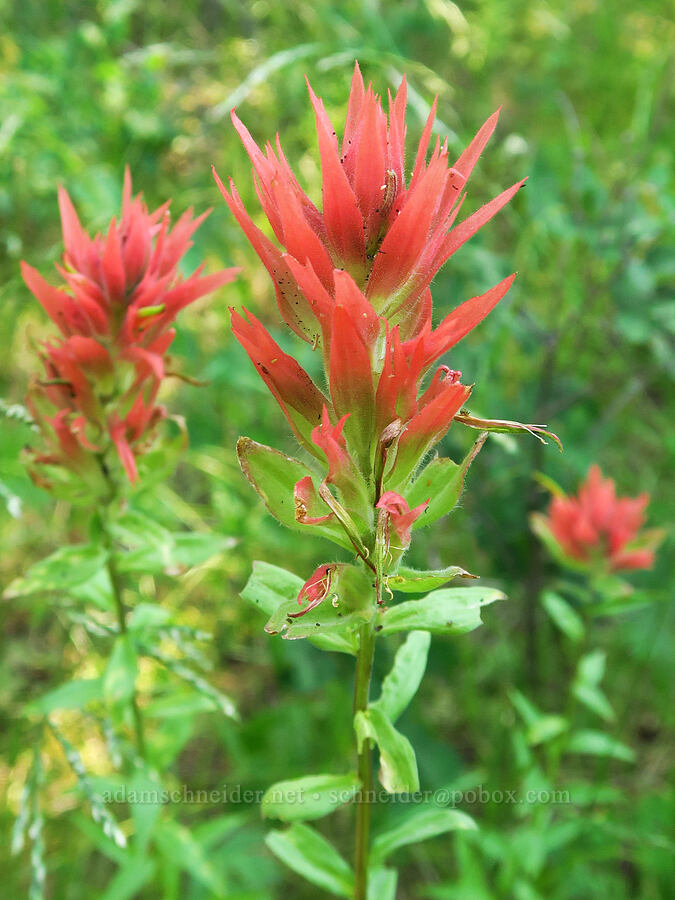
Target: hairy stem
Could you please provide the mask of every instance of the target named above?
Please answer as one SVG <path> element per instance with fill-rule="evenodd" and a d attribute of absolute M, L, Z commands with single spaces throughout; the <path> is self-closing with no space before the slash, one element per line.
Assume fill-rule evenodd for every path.
<path fill-rule="evenodd" d="M 373 787 L 372 753 L 369 740 L 365 739 L 358 754 L 357 770 L 361 785 L 360 791 L 357 797 L 357 811 L 355 835 L 354 867 L 355 871 L 355 887 L 354 900 L 366 900 L 367 895 L 371 808 Z M 354 713 L 366 710 L 368 705 L 370 684 L 374 654 L 374 637 L 373 623 L 369 622 L 361 626 L 359 637 L 359 649 L 357 655 L 354 700 Z"/>

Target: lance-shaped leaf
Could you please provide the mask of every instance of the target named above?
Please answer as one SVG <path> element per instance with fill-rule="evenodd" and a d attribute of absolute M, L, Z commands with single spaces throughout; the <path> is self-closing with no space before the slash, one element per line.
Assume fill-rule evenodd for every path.
<path fill-rule="evenodd" d="M 395 850 L 403 846 L 415 843 L 455 830 L 477 830 L 477 825 L 471 817 L 461 811 L 450 809 L 426 808 L 414 812 L 405 818 L 401 823 L 377 836 L 373 843 L 371 851 L 371 864 L 380 864 Z"/>
<path fill-rule="evenodd" d="M 336 570 L 331 583 L 330 595 L 319 605 L 309 610 L 302 616 L 296 617 L 300 609 L 297 596 L 277 607 L 264 628 L 270 634 L 281 634 L 284 639 L 321 638 L 325 639 L 340 636 L 342 645 L 350 646 L 349 652 L 353 652 L 355 634 L 359 626 L 372 618 L 374 612 L 371 578 L 363 568 L 346 564 L 336 564 Z M 343 646 L 330 649 L 347 649 Z"/>
<path fill-rule="evenodd" d="M 431 638 L 430 632 L 424 631 L 412 631 L 397 652 L 392 669 L 383 681 L 380 697 L 371 707 L 382 711 L 393 724 L 413 698 L 424 675 Z"/>
<path fill-rule="evenodd" d="M 561 452 L 563 452 L 563 446 L 559 437 L 544 426 L 532 424 L 525 424 L 509 420 L 485 419 L 467 414 L 458 413 L 453 419 L 458 422 L 472 428 L 483 431 L 512 434 L 519 434 L 528 433 L 535 437 L 543 444 L 549 443 L 544 436 L 555 442 Z"/>
<path fill-rule="evenodd" d="M 351 543 L 339 524 L 328 522 L 310 525 L 299 522 L 296 518 L 294 491 L 295 486 L 301 479 L 312 476 L 312 472 L 305 464 L 274 449 L 258 443 L 246 437 L 241 437 L 237 444 L 237 454 L 242 471 L 264 502 L 269 512 L 283 524 L 292 529 L 327 538 L 340 546 L 351 548 Z"/>
<path fill-rule="evenodd" d="M 261 809 L 263 817 L 279 819 L 286 822 L 314 820 L 326 816 L 339 806 L 352 800 L 360 789 L 360 782 L 355 772 L 345 775 L 322 775 L 310 776 L 279 782 L 273 785 L 266 791 L 262 801 Z"/>
<path fill-rule="evenodd" d="M 596 650 L 582 657 L 578 663 L 577 670 L 572 686 L 572 691 L 577 700 L 606 721 L 610 722 L 617 718 L 607 698 L 599 686 L 605 672 L 606 653 L 601 650 Z"/>
<path fill-rule="evenodd" d="M 459 465 L 449 458 L 436 458 L 422 470 L 405 494 L 410 506 L 415 506 L 429 498 L 429 504 L 423 514 L 413 525 L 414 530 L 430 524 L 454 509 L 462 493 L 467 472 L 471 464 L 482 448 L 488 436 L 486 432 L 479 436 L 466 456 Z"/>
<path fill-rule="evenodd" d="M 380 765 L 379 780 L 388 793 L 410 793 L 419 790 L 419 779 L 414 749 L 407 738 L 396 729 L 383 711 L 374 705 L 365 710 L 357 712 L 354 719 L 354 726 L 360 753 L 365 740 L 372 740 L 377 744 L 380 755 Z"/>
<path fill-rule="evenodd" d="M 29 567 L 23 575 L 11 582 L 4 593 L 4 599 L 13 599 L 39 593 L 61 591 L 66 592 L 92 579 L 106 565 L 107 553 L 104 549 L 91 544 L 61 548 L 54 553 Z"/>
<path fill-rule="evenodd" d="M 25 713 L 48 714 L 56 710 L 71 709 L 83 710 L 90 702 L 103 700 L 103 679 L 99 677 L 88 679 L 76 679 L 56 687 L 28 705 L 25 709 Z"/>
<path fill-rule="evenodd" d="M 294 574 L 280 567 L 261 561 L 254 561 L 252 574 L 240 596 L 259 607 L 268 617 L 272 617 L 281 606 L 294 612 L 298 611 L 297 598 L 304 581 Z M 355 654 L 356 649 L 355 637 L 350 629 L 342 633 L 329 629 L 327 633 L 319 633 L 321 628 L 314 625 L 315 630 L 309 639 L 311 643 L 323 650 Z M 284 611 L 284 619 L 288 616 Z"/>
<path fill-rule="evenodd" d="M 272 830 L 265 838 L 265 842 L 270 850 L 288 867 L 318 887 L 334 895 L 349 898 L 353 897 L 354 885 L 354 877 L 350 866 L 326 839 L 309 826 L 297 822 L 285 831 Z"/>
<path fill-rule="evenodd" d="M 587 755 L 608 757 L 627 762 L 634 762 L 636 757 L 635 751 L 631 748 L 603 732 L 591 730 L 582 730 L 572 734 L 566 746 L 566 752 Z"/>
<path fill-rule="evenodd" d="M 368 900 L 395 900 L 398 880 L 398 872 L 394 869 L 379 867 L 377 866 L 369 870 L 368 881 Z"/>
<path fill-rule="evenodd" d="M 559 629 L 572 641 L 576 644 L 581 642 L 585 634 L 585 626 L 582 618 L 569 602 L 553 591 L 545 591 L 541 598 L 542 604 L 549 616 Z"/>
<path fill-rule="evenodd" d="M 505 595 L 497 589 L 485 587 L 466 587 L 441 589 L 433 592 L 418 600 L 408 601 L 391 607 L 380 614 L 378 623 L 381 627 L 381 633 L 393 633 L 411 630 L 426 630 L 436 634 L 459 634 L 471 631 L 482 625 L 481 612 L 482 607 L 501 599 L 505 599 Z"/>
<path fill-rule="evenodd" d="M 399 566 L 397 573 L 386 578 L 386 584 L 390 589 L 405 593 L 421 593 L 434 590 L 456 577 L 467 579 L 475 579 L 479 577 L 470 573 L 458 566 L 452 566 L 437 570 L 417 570 L 404 566 Z"/>

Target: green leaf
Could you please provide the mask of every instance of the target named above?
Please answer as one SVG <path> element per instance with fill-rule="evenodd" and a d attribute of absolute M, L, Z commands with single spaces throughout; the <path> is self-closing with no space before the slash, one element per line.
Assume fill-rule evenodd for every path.
<path fill-rule="evenodd" d="M 355 773 L 344 775 L 324 775 L 310 776 L 276 783 L 266 791 L 262 801 L 262 815 L 266 818 L 275 818 L 286 822 L 314 820 L 329 814 L 337 807 L 352 800 L 360 788 L 360 782 Z"/>
<path fill-rule="evenodd" d="M 291 640 L 316 637 L 320 628 L 320 637 L 338 635 L 349 648 L 349 652 L 353 652 L 355 634 L 361 624 L 371 619 L 374 614 L 371 579 L 363 568 L 346 564 L 340 564 L 331 587 L 331 596 L 326 598 L 321 604 L 303 615 L 295 618 L 291 615 L 298 612 L 297 598 L 280 604 L 274 612 L 265 626 L 265 630 L 270 634 L 281 634 L 284 639 Z"/>
<path fill-rule="evenodd" d="M 588 684 L 575 682 L 572 686 L 572 691 L 577 700 L 593 712 L 602 718 L 605 722 L 611 722 L 615 720 L 616 716 L 612 707 L 604 693 L 598 688 Z"/>
<path fill-rule="evenodd" d="M 270 621 L 279 619 L 279 627 L 286 623 L 288 612 L 298 612 L 297 596 L 304 583 L 302 579 L 282 568 L 262 561 L 254 561 L 252 573 L 246 585 L 241 593 L 242 597 L 257 606 L 269 617 Z M 319 626 L 313 625 L 314 631 L 309 639 L 319 649 L 353 654 L 357 651 L 354 637 L 350 632 L 342 633 L 328 629 L 328 633 L 316 634 L 331 614 L 327 605 L 325 610 L 318 606 L 313 622 L 320 621 Z M 345 617 L 335 615 L 340 610 L 333 610 L 334 616 L 339 622 L 343 622 Z M 278 613 L 283 604 L 284 610 Z M 311 613 L 302 618 L 310 617 Z M 306 637 L 306 634 L 296 636 Z"/>
<path fill-rule="evenodd" d="M 615 719 L 615 714 L 607 698 L 599 686 L 605 672 L 606 656 L 604 650 L 595 650 L 582 657 L 579 661 L 574 681 L 572 685 L 572 692 L 579 702 L 609 723 Z"/>
<path fill-rule="evenodd" d="M 155 603 L 139 603 L 134 608 L 129 618 L 128 627 L 130 631 L 142 631 L 148 629 L 153 629 L 165 624 L 170 619 L 170 615 L 169 611 Z"/>
<path fill-rule="evenodd" d="M 299 460 L 289 457 L 274 449 L 258 443 L 246 437 L 241 437 L 237 445 L 237 453 L 242 471 L 262 499 L 270 513 L 287 527 L 307 534 L 324 537 L 345 548 L 351 549 L 351 543 L 339 524 L 327 523 L 316 525 L 299 524 L 295 516 L 294 487 L 300 479 L 314 474 L 311 469 Z"/>
<path fill-rule="evenodd" d="M 26 708 L 26 713 L 48 714 L 56 710 L 69 709 L 84 709 L 89 702 L 103 699 L 103 679 L 99 678 L 91 679 L 77 679 L 59 686 L 48 692 L 37 700 L 29 704 Z"/>
<path fill-rule="evenodd" d="M 63 547 L 48 557 L 34 564 L 20 577 L 11 582 L 4 593 L 5 599 L 13 599 L 38 593 L 67 590 L 90 580 L 105 566 L 107 558 L 106 550 L 92 544 Z"/>
<path fill-rule="evenodd" d="M 113 532 L 117 540 L 128 548 L 116 551 L 117 566 L 120 572 L 130 573 L 135 572 L 154 574 L 177 574 L 184 570 L 198 565 L 234 546 L 236 542 L 230 537 L 208 533 L 192 532 L 171 532 L 152 519 L 137 511 L 129 510 L 120 515 L 113 524 Z"/>
<path fill-rule="evenodd" d="M 378 867 L 374 867 L 369 871 L 368 880 L 368 900 L 395 900 L 398 880 L 398 875 L 397 870 Z"/>
<path fill-rule="evenodd" d="M 85 604 L 91 604 L 102 610 L 114 610 L 113 592 L 109 573 L 107 568 L 101 568 L 95 575 L 82 583 L 68 588 L 68 595 L 81 601 Z"/>
<path fill-rule="evenodd" d="M 252 572 L 247 583 L 241 593 L 241 597 L 257 606 L 269 617 L 276 611 L 280 604 L 296 599 L 304 582 L 300 577 L 282 568 L 263 561 L 254 561 Z"/>
<path fill-rule="evenodd" d="M 305 878 L 313 884 L 335 895 L 350 898 L 354 895 L 354 877 L 351 868 L 326 839 L 309 826 L 296 822 L 286 831 L 271 831 L 266 837 L 265 841 L 269 849 L 292 870 Z"/>
<path fill-rule="evenodd" d="M 187 872 L 195 879 L 220 898 L 224 898 L 228 895 L 222 876 L 211 863 L 204 849 L 187 828 L 175 822 L 163 821 L 161 827 L 155 831 L 154 839 L 161 853 L 170 864 L 175 865 Z"/>
<path fill-rule="evenodd" d="M 583 656 L 578 663 L 576 678 L 577 683 L 595 687 L 600 683 L 605 673 L 606 659 L 606 654 L 604 650 L 595 650 Z"/>
<path fill-rule="evenodd" d="M 383 682 L 380 697 L 370 708 L 377 707 L 388 717 L 391 722 L 395 722 L 413 698 L 424 675 L 431 638 L 429 631 L 412 631 L 397 652 L 393 667 Z"/>
<path fill-rule="evenodd" d="M 147 856 L 135 855 L 128 858 L 125 863 L 115 874 L 109 882 L 105 891 L 99 895 L 99 900 L 129 900 L 138 894 L 151 880 L 155 874 L 156 863 Z"/>
<path fill-rule="evenodd" d="M 636 757 L 635 753 L 631 748 L 602 732 L 590 730 L 584 730 L 572 734 L 566 748 L 567 752 L 596 756 L 604 756 L 627 762 L 634 762 Z"/>
<path fill-rule="evenodd" d="M 408 601 L 392 606 L 380 615 L 378 624 L 382 626 L 382 632 L 386 634 L 418 629 L 430 631 L 435 634 L 461 634 L 473 630 L 482 624 L 481 607 L 506 597 L 501 591 L 493 588 L 469 587 L 441 589 L 433 592 L 418 600 Z"/>
<path fill-rule="evenodd" d="M 406 492 L 406 498 L 411 508 L 429 500 L 429 504 L 424 512 L 411 527 L 415 529 L 427 526 L 452 510 L 458 502 L 462 492 L 466 475 L 471 464 L 480 451 L 488 435 L 482 433 L 459 465 L 449 458 L 437 458 L 424 467 L 411 486 Z"/>
<path fill-rule="evenodd" d="M 180 691 L 173 691 L 166 696 L 155 700 L 144 709 L 144 716 L 151 718 L 178 718 L 183 720 L 201 713 L 211 712 L 220 708 L 216 700 L 203 694 L 187 693 Z"/>
<path fill-rule="evenodd" d="M 196 532 L 173 532 L 174 548 L 173 564 L 186 569 L 200 565 L 232 548 L 236 545 L 236 540 L 232 537 L 216 534 Z"/>
<path fill-rule="evenodd" d="M 523 720 L 526 726 L 531 727 L 544 715 L 519 691 L 514 688 L 509 694 L 511 701 Z"/>
<path fill-rule="evenodd" d="M 370 707 L 365 711 L 356 712 L 354 723 L 359 753 L 365 740 L 372 740 L 377 744 L 380 755 L 380 765 L 379 780 L 388 793 L 410 793 L 419 790 L 419 778 L 414 750 L 408 739 L 394 728 L 393 724 L 381 710 L 375 707 Z"/>
<path fill-rule="evenodd" d="M 375 838 L 371 852 L 371 860 L 373 864 L 382 863 L 389 854 L 400 847 L 422 841 L 453 830 L 477 830 L 477 825 L 471 817 L 461 811 L 449 809 L 426 808 L 416 811 L 405 819 L 398 825 L 382 833 Z"/>
<path fill-rule="evenodd" d="M 456 577 L 471 579 L 478 578 L 457 565 L 438 570 L 429 570 L 419 571 L 401 565 L 396 574 L 386 577 L 387 586 L 396 591 L 407 593 L 421 593 L 433 590 L 441 586 Z"/>
<path fill-rule="evenodd" d="M 608 699 L 599 687 L 605 673 L 606 654 L 604 650 L 595 650 L 581 657 L 577 666 L 577 670 L 572 687 L 572 692 L 578 701 L 597 715 L 606 722 L 613 722 L 616 717 Z"/>
<path fill-rule="evenodd" d="M 557 627 L 574 643 L 580 643 L 585 633 L 585 626 L 582 618 L 570 604 L 558 594 L 551 591 L 545 591 L 542 596 L 542 603 L 547 613 Z"/>
<path fill-rule="evenodd" d="M 526 734 L 526 739 L 531 746 L 536 746 L 540 744 L 545 743 L 557 737 L 569 728 L 569 722 L 564 717 L 557 715 L 542 715 L 528 727 Z"/>
<path fill-rule="evenodd" d="M 131 811 L 134 824 L 134 851 L 143 853 L 148 845 L 163 806 L 162 799 L 162 785 L 156 776 L 146 768 L 137 769 L 128 783 L 128 796 L 137 798 L 130 802 Z"/>
<path fill-rule="evenodd" d="M 112 703 L 124 703 L 132 697 L 134 691 L 137 672 L 137 656 L 132 637 L 127 633 L 116 638 L 104 675 L 104 694 L 107 700 Z"/>
<path fill-rule="evenodd" d="M 521 717 L 526 727 L 526 740 L 529 745 L 535 746 L 553 739 L 568 729 L 569 723 L 563 716 L 545 714 L 538 710 L 520 691 L 513 689 L 509 694 L 511 701 Z"/>

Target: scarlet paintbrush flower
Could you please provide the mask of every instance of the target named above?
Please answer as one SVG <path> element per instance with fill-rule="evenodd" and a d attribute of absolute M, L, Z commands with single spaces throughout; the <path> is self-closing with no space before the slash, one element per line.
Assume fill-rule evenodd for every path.
<path fill-rule="evenodd" d="M 60 340 L 44 342 L 42 349 L 46 378 L 32 385 L 30 404 L 52 449 L 45 454 L 32 452 L 34 465 L 62 465 L 81 472 L 81 454 L 94 453 L 102 458 L 109 447 L 114 447 L 132 483 L 137 477 L 136 457 L 150 444 L 154 428 L 165 415 L 165 409 L 154 402 L 165 371 L 165 356 L 176 332 L 170 327 L 180 309 L 233 279 L 237 270 L 231 269 L 203 277 L 201 268 L 184 280 L 177 266 L 191 244 L 191 236 L 207 214 L 193 220 L 189 209 L 170 230 L 168 202 L 150 214 L 140 196 L 132 197 L 129 169 L 125 173 L 120 224 L 113 218 L 106 234 L 91 238 L 82 227 L 66 190 L 59 188 L 59 202 L 65 246 L 62 266 L 57 266 L 65 285 L 53 288 L 34 268 L 22 261 L 22 272 L 27 285 L 61 332 Z M 42 398 L 60 411 L 52 420 L 38 410 Z"/>
<path fill-rule="evenodd" d="M 462 201 L 459 196 L 497 123 L 499 112 L 493 113 L 452 167 L 449 163 L 447 141 L 442 146 L 438 138 L 428 161 L 426 157 L 435 115 L 435 101 L 423 132 L 410 178 L 407 184 L 404 163 L 406 85 L 405 78 L 394 98 L 389 95 L 389 118 L 370 85 L 366 90 L 357 64 L 351 89 L 345 129 L 341 147 L 321 101 L 308 87 L 315 112 L 323 179 L 323 207 L 321 211 L 307 197 L 289 167 L 277 136 L 276 151 L 269 142 L 263 154 L 234 112 L 231 117 L 252 161 L 258 197 L 276 238 L 286 255 L 252 223 L 231 180 L 228 190 L 214 173 L 222 194 L 273 279 L 281 314 L 292 329 L 304 339 L 314 343 L 317 332 L 316 313 L 297 278 L 292 260 L 308 265 L 328 293 L 334 295 L 334 269 L 348 271 L 377 313 L 386 317 L 391 326 L 399 324 L 403 340 L 415 335 L 431 318 L 427 287 L 442 264 L 518 192 L 520 181 L 453 228 Z"/>
<path fill-rule="evenodd" d="M 555 496 L 550 505 L 547 517 L 538 517 L 538 526 L 544 525 L 564 554 L 573 561 L 612 571 L 649 568 L 653 565 L 656 547 L 662 538 L 658 531 L 639 533 L 645 519 L 644 512 L 649 502 L 649 495 L 644 493 L 634 498 L 616 496 L 614 480 L 603 478 L 600 468 L 595 464 L 590 469 L 576 496 Z"/>
<path fill-rule="evenodd" d="M 233 331 L 283 410 L 300 444 L 329 469 L 321 482 L 306 474 L 294 485 L 295 520 L 301 525 L 341 526 L 364 559 L 378 520 L 377 506 L 382 497 L 400 498 L 400 505 L 387 510 L 398 544 L 408 546 L 410 526 L 422 509 L 409 510 L 404 496 L 424 460 L 458 416 L 470 427 L 548 434 L 541 426 L 525 426 L 503 420 L 480 420 L 463 409 L 473 387 L 461 383 L 461 374 L 445 365 L 430 371 L 439 358 L 482 321 L 511 287 L 515 274 L 460 305 L 433 328 L 430 282 L 441 265 L 512 197 L 523 182 L 514 185 L 457 226 L 453 225 L 462 201 L 461 192 L 497 124 L 498 112 L 491 116 L 453 166 L 449 162 L 447 145 L 438 140 L 428 155 L 436 103 L 426 123 L 409 177 L 404 165 L 406 82 L 389 101 L 388 117 L 370 85 L 366 90 L 357 64 L 354 71 L 343 139 L 340 145 L 320 99 L 308 87 L 316 118 L 323 183 L 323 202 L 320 210 L 302 190 L 284 155 L 278 138 L 262 152 L 236 114 L 231 117 L 252 162 L 256 193 L 276 239 L 268 238 L 249 217 L 231 180 L 227 189 L 213 171 L 223 196 L 273 280 L 280 312 L 293 331 L 321 351 L 327 389 L 322 390 L 294 358 L 283 351 L 254 316 L 232 311 Z"/>

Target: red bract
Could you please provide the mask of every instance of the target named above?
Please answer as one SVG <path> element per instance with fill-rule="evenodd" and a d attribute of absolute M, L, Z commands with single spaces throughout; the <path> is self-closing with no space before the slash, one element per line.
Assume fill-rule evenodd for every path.
<path fill-rule="evenodd" d="M 431 318 L 426 290 L 439 267 L 507 202 L 523 184 L 521 180 L 453 228 L 461 202 L 460 194 L 497 123 L 498 111 L 490 117 L 452 167 L 449 163 L 447 143 L 437 141 L 429 159 L 425 159 L 435 116 L 435 101 L 418 147 L 412 174 L 406 184 L 404 161 L 406 86 L 405 78 L 394 98 L 390 97 L 388 118 L 370 84 L 366 90 L 357 64 L 354 72 L 343 139 L 340 145 L 322 102 L 308 87 L 315 113 L 323 180 L 323 207 L 321 212 L 304 193 L 287 162 L 277 136 L 276 149 L 268 142 L 263 153 L 233 111 L 232 119 L 253 164 L 257 194 L 277 240 L 287 252 L 287 256 L 257 228 L 246 211 L 231 180 L 228 190 L 215 175 L 225 200 L 274 280 L 280 311 L 292 330 L 312 343 L 317 332 L 316 315 L 292 265 L 292 259 L 309 267 L 331 297 L 335 293 L 334 270 L 347 270 L 377 313 L 385 316 L 392 326 L 399 323 L 403 340 L 413 335 Z"/>
<path fill-rule="evenodd" d="M 586 481 L 580 487 L 577 496 L 553 497 L 545 523 L 565 554 L 575 560 L 601 565 L 610 570 L 651 568 L 654 561 L 654 549 L 660 538 L 655 532 L 639 535 L 645 518 L 644 511 L 649 501 L 649 495 L 644 493 L 634 498 L 617 498 L 613 479 L 603 479 L 600 468 L 596 464 L 590 468 Z"/>
<path fill-rule="evenodd" d="M 411 528 L 415 521 L 421 516 L 428 505 L 429 501 L 423 503 L 411 510 L 406 500 L 398 494 L 392 491 L 386 491 L 375 506 L 379 509 L 384 510 L 386 514 L 389 532 L 393 531 L 397 541 L 397 546 L 393 545 L 391 541 L 392 534 L 389 534 L 387 544 L 392 551 L 401 551 L 406 549 L 411 541 Z"/>
<path fill-rule="evenodd" d="M 192 209 L 184 213 L 171 230 L 167 203 L 150 214 L 140 196 L 132 197 L 129 169 L 125 174 L 120 224 L 113 218 L 105 235 L 90 237 L 82 227 L 66 190 L 59 188 L 59 200 L 65 247 L 62 266 L 57 266 L 65 284 L 58 288 L 48 284 L 36 270 L 22 261 L 22 271 L 26 283 L 60 331 L 62 338 L 41 345 L 47 378 L 34 384 L 29 401 L 50 447 L 49 453 L 33 453 L 34 465 L 61 465 L 81 473 L 82 453 L 94 453 L 103 458 L 109 447 L 114 447 L 132 483 L 137 477 L 136 458 L 151 441 L 156 424 L 165 416 L 165 409 L 154 402 L 165 371 L 165 357 L 175 333 L 171 326 L 179 310 L 234 278 L 237 270 L 231 269 L 203 277 L 201 267 L 185 280 L 179 272 L 179 262 L 191 244 L 191 236 L 207 214 L 192 219 Z M 53 420 L 39 410 L 41 398 L 60 410 Z"/>
<path fill-rule="evenodd" d="M 336 570 L 339 566 L 336 564 L 321 564 L 314 572 L 303 586 L 298 594 L 297 601 L 300 606 L 305 601 L 307 601 L 307 606 L 299 612 L 288 614 L 293 618 L 302 616 L 320 604 L 329 595 Z"/>

